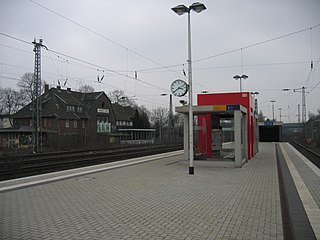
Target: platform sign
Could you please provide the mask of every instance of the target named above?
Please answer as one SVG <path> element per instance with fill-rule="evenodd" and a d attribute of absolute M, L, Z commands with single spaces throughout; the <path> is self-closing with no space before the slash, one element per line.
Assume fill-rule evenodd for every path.
<path fill-rule="evenodd" d="M 264 124 L 266 126 L 272 126 L 273 125 L 273 121 L 265 121 Z"/>
<path fill-rule="evenodd" d="M 99 108 L 97 108 L 97 112 L 100 113 L 110 114 L 109 113 L 109 109 Z"/>
<path fill-rule="evenodd" d="M 227 107 L 226 109 L 226 105 L 213 105 L 212 108 L 213 111 L 226 111 Z"/>
<path fill-rule="evenodd" d="M 240 110 L 240 105 L 236 104 L 232 105 L 227 105 L 227 110 Z"/>

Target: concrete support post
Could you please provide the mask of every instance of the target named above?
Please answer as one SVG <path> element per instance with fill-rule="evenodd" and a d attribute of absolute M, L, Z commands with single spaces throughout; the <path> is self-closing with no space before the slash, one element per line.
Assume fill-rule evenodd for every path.
<path fill-rule="evenodd" d="M 248 152 L 248 133 L 247 135 L 248 129 L 248 120 L 247 115 L 243 115 L 242 118 L 243 116 L 243 123 L 242 121 L 243 127 L 243 137 L 242 135 L 243 139 L 243 143 L 244 155 L 244 159 L 242 159 L 243 163 L 248 161 L 247 160 L 249 159 Z M 249 113 L 247 112 L 247 114 L 251 114 Z"/>
<path fill-rule="evenodd" d="M 189 161 L 189 119 L 188 114 L 183 114 L 184 118 L 184 159 L 185 159 Z"/>
<path fill-rule="evenodd" d="M 234 112 L 234 135 L 235 147 L 234 151 L 235 157 L 235 167 L 241 167 L 242 165 L 242 159 L 241 136 L 242 138 L 241 133 L 242 130 L 241 125 L 241 111 L 237 110 L 235 111 Z M 244 132 L 243 134 L 245 134 Z"/>

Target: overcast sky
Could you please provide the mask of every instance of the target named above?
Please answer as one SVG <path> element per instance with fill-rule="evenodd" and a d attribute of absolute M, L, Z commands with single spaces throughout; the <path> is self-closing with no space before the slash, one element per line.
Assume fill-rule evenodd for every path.
<path fill-rule="evenodd" d="M 42 49 L 42 79 L 55 88 L 59 82 L 77 91 L 81 85 L 91 85 L 97 91 L 103 91 L 107 93 L 116 89 L 121 89 L 129 96 L 136 96 L 137 103 L 150 109 L 158 107 L 169 107 L 169 97 L 159 95 L 170 92 L 170 83 L 179 78 L 188 81 L 183 72 L 187 72 L 187 15 L 178 16 L 170 9 L 178 4 L 191 5 L 194 1 L 184 0 L 64 0 L 0 0 L 0 33 L 5 34 L 29 42 L 41 38 L 47 48 L 58 53 Z M 301 93 L 291 91 L 283 93 L 282 88 L 307 88 L 307 113 L 316 113 L 320 106 L 320 0 L 202 0 L 208 9 L 199 14 L 191 12 L 194 103 L 196 103 L 196 95 L 205 89 L 211 92 L 232 92 L 239 91 L 239 82 L 232 79 L 235 74 L 245 74 L 249 76 L 243 83 L 243 91 L 258 91 L 259 108 L 267 117 L 272 118 L 272 109 L 270 100 L 275 100 L 275 116 L 279 120 L 279 108 L 282 108 L 283 121 L 297 122 L 297 107 L 301 102 Z M 17 80 L 26 72 L 33 72 L 34 62 L 33 46 L 0 34 L 0 57 L 1 71 L 0 86 L 16 88 Z M 180 98 L 174 97 L 174 106 L 179 105 Z M 104 76 L 103 80 L 100 84 L 96 78 Z M 312 71 L 310 65 L 311 59 L 314 63 Z"/>

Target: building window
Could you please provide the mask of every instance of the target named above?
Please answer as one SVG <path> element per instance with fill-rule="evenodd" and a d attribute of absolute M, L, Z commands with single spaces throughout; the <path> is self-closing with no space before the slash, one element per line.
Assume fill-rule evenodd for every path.
<path fill-rule="evenodd" d="M 69 112 L 70 111 L 74 112 L 75 110 L 75 106 L 73 106 L 67 105 L 67 111 Z"/>
<path fill-rule="evenodd" d="M 68 128 L 69 128 L 69 122 L 68 118 L 65 122 L 65 127 Z"/>
<path fill-rule="evenodd" d="M 82 112 L 83 111 L 83 107 L 82 106 L 78 106 L 77 112 L 78 110 L 78 112 Z"/>
<path fill-rule="evenodd" d="M 85 128 L 85 120 L 82 120 L 82 128 Z"/>
<path fill-rule="evenodd" d="M 77 120 L 74 120 L 73 124 L 75 129 L 76 127 L 77 129 Z"/>

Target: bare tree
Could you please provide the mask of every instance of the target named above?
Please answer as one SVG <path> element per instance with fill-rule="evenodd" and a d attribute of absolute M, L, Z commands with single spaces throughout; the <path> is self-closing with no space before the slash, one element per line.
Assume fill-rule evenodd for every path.
<path fill-rule="evenodd" d="M 34 74 L 32 73 L 25 73 L 21 78 L 17 85 L 21 90 L 23 94 L 25 97 L 25 101 L 28 102 L 32 102 L 33 98 L 33 79 Z"/>
<path fill-rule="evenodd" d="M 4 114 L 5 110 L 6 106 L 5 108 L 4 99 L 5 99 L 4 88 L 3 90 L 0 86 L 0 115 L 3 114 Z"/>
<path fill-rule="evenodd" d="M 162 142 L 163 135 L 163 129 L 168 127 L 168 119 L 169 113 L 168 109 L 162 107 L 158 107 L 158 108 L 152 110 L 151 115 L 151 122 L 152 124 L 156 129 L 157 134 L 159 137 L 160 142 Z"/>
<path fill-rule="evenodd" d="M 317 109 L 317 113 L 309 113 L 309 119 L 313 120 L 320 119 L 320 109 Z"/>
<path fill-rule="evenodd" d="M 83 93 L 88 93 L 96 91 L 95 90 L 92 86 L 88 85 L 84 85 L 80 87 L 79 90 L 79 91 Z"/>
<path fill-rule="evenodd" d="M 19 88 L 24 97 L 23 101 L 24 99 L 23 105 L 25 105 L 28 103 L 32 102 L 34 97 L 33 98 L 34 84 L 34 74 L 29 72 L 30 73 L 26 73 L 22 76 L 17 84 L 17 85 Z M 44 91 L 44 85 L 46 84 L 45 81 L 42 81 L 41 88 L 41 95 Z"/>
<path fill-rule="evenodd" d="M 11 88 L 4 88 L 6 89 L 0 88 L 0 114 L 4 114 L 9 115 L 13 114 L 18 111 L 22 106 L 23 108 L 23 102 L 24 96 L 22 92 L 21 91 L 19 92 L 16 91 Z"/>
<path fill-rule="evenodd" d="M 154 125 L 161 122 L 162 127 L 166 127 L 168 124 L 168 117 L 169 113 L 168 109 L 162 107 L 158 107 L 158 108 L 152 110 L 151 115 L 151 123 Z"/>
<path fill-rule="evenodd" d="M 110 99 L 112 103 L 118 103 L 119 105 L 126 106 L 132 106 L 132 107 L 136 105 L 135 101 L 132 98 L 125 95 L 124 91 L 120 90 L 115 90 L 111 92 L 109 92 L 108 96 Z"/>

